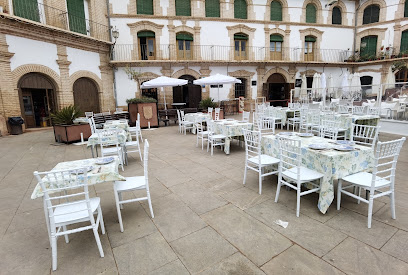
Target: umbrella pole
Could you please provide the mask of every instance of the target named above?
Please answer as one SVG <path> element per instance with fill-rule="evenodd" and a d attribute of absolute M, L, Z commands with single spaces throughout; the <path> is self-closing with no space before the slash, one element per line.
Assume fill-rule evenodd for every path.
<path fill-rule="evenodd" d="M 161 90 L 163 94 L 164 98 L 164 109 L 167 110 L 166 98 L 165 95 L 164 89 L 165 88 L 161 87 Z M 168 119 L 167 112 L 166 113 L 166 119 Z"/>
<path fill-rule="evenodd" d="M 219 90 L 219 85 L 216 86 L 218 86 L 217 90 L 218 88 L 218 93 L 217 97 L 218 99 L 218 103 L 220 103 Z"/>

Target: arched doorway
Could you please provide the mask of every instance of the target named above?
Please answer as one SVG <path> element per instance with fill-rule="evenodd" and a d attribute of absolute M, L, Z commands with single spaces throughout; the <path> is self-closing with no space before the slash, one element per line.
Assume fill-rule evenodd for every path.
<path fill-rule="evenodd" d="M 79 109 L 82 112 L 92 112 L 97 113 L 100 111 L 99 102 L 98 89 L 94 81 L 85 77 L 83 77 L 76 80 L 73 85 L 74 103 Z"/>
<path fill-rule="evenodd" d="M 30 128 L 51 125 L 50 116 L 51 113 L 55 112 L 56 106 L 55 86 L 51 80 L 47 76 L 40 73 L 28 73 L 21 77 L 18 83 L 19 93 L 21 112 L 27 128 Z"/>
<path fill-rule="evenodd" d="M 271 102 L 271 105 L 276 106 L 286 106 L 289 99 L 290 85 L 282 74 L 278 73 L 273 73 L 275 74 L 270 75 L 268 79 L 267 78 L 267 83 L 263 84 L 266 98 L 267 101 Z"/>
<path fill-rule="evenodd" d="M 183 75 L 178 79 L 183 79 L 188 80 L 188 84 L 183 86 L 177 87 L 173 87 L 173 103 L 186 103 L 185 107 L 188 108 L 197 108 L 199 107 L 199 103 L 201 100 L 201 86 L 193 84 L 193 81 L 196 80 L 193 76 L 189 75 Z"/>

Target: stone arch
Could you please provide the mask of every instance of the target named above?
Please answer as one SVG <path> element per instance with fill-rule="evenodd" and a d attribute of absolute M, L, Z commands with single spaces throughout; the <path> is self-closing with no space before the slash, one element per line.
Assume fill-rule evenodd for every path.
<path fill-rule="evenodd" d="M 387 30 L 387 28 L 370 28 L 372 29 L 367 29 L 356 34 L 356 50 L 360 50 L 361 39 L 364 37 L 373 35 L 377 36 L 377 52 L 380 50 L 382 43 L 385 38 L 385 33 Z"/>
<path fill-rule="evenodd" d="M 340 9 L 341 13 L 342 23 L 341 25 L 346 26 L 350 25 L 349 24 L 347 17 L 347 8 L 343 1 L 339 0 L 339 1 L 329 7 L 328 15 L 327 20 L 327 24 L 331 25 L 332 23 L 332 18 L 333 8 L 337 7 Z"/>
<path fill-rule="evenodd" d="M 254 41 L 254 33 L 256 29 L 255 28 L 251 28 L 243 24 L 237 24 L 239 25 L 231 26 L 227 26 L 228 34 L 230 39 L 230 43 L 231 49 L 234 49 L 234 34 L 238 33 L 242 33 L 248 36 L 248 48 L 253 50 L 249 50 L 248 55 L 248 59 L 252 61 L 254 53 L 254 49 L 252 49 L 252 41 Z M 234 60 L 234 52 L 235 51 L 231 50 L 229 52 L 230 56 L 230 60 Z"/>
<path fill-rule="evenodd" d="M 315 47 L 316 49 L 320 49 L 320 47 L 322 39 L 322 35 L 324 32 L 314 28 L 306 28 L 308 29 L 300 30 L 299 29 L 300 36 L 300 40 L 302 44 L 301 46 L 302 50 L 304 47 L 305 37 L 308 36 L 312 36 L 316 38 L 316 43 Z M 315 55 L 317 59 L 313 61 L 319 61 L 321 60 L 320 51 Z M 304 58 L 304 54 L 302 54 L 303 52 L 301 54 L 301 60 L 305 59 Z"/>
<path fill-rule="evenodd" d="M 318 0 L 307 0 L 303 2 L 302 10 L 301 21 L 299 22 L 306 22 L 306 8 L 308 4 L 314 4 L 316 8 L 316 24 L 323 24 L 322 10 L 322 6 L 320 1 Z"/>
<path fill-rule="evenodd" d="M 92 80 L 95 84 L 98 90 L 98 94 L 102 94 L 103 93 L 102 89 L 103 83 L 102 85 L 102 80 L 95 74 L 91 72 L 82 70 L 76 72 L 70 76 L 70 86 L 73 92 L 73 86 L 76 80 L 77 80 L 80 78 L 88 78 Z"/>
<path fill-rule="evenodd" d="M 188 68 L 184 68 L 177 71 L 172 74 L 172 78 L 178 78 L 182 76 L 183 75 L 190 75 L 198 79 L 201 77 L 200 73 L 199 73 L 194 70 Z"/>
<path fill-rule="evenodd" d="M 164 26 L 165 25 L 160 25 L 153 22 L 147 21 L 141 21 L 137 22 L 128 24 L 129 29 L 130 27 L 130 32 L 133 38 L 133 47 L 131 55 L 133 60 L 138 60 L 139 58 L 139 43 L 138 38 L 137 36 L 138 32 L 146 30 L 147 31 L 151 31 L 155 33 L 155 47 L 157 57 L 159 58 L 164 55 L 163 54 L 162 52 L 158 50 L 158 46 L 162 44 L 160 40 L 162 35 L 162 30 Z"/>
<path fill-rule="evenodd" d="M 250 72 L 246 70 L 236 70 L 238 71 L 230 72 L 227 74 L 230 76 L 232 76 L 236 78 L 244 78 L 246 81 L 246 89 L 250 95 L 246 98 L 252 99 L 252 95 L 251 82 L 252 78 L 255 74 L 255 72 Z M 231 85 L 230 91 L 227 98 L 232 99 L 236 98 L 235 97 L 235 86 L 236 85 L 232 84 Z"/>
<path fill-rule="evenodd" d="M 139 0 L 132 0 L 134 1 L 129 1 L 129 3 L 127 6 L 127 14 L 133 15 L 137 15 L 137 1 Z M 153 14 L 157 16 L 158 15 L 163 15 L 162 7 L 160 5 L 160 0 L 153 0 Z"/>
<path fill-rule="evenodd" d="M 252 0 L 245 0 L 247 4 L 247 19 L 235 19 L 234 14 L 234 5 L 235 1 L 234 0 L 230 0 L 229 5 L 230 3 L 230 7 L 229 9 L 231 13 L 231 18 L 233 18 L 236 20 L 256 20 L 256 16 L 254 10 L 254 5 Z"/>
<path fill-rule="evenodd" d="M 40 73 L 45 75 L 52 81 L 57 93 L 60 89 L 60 76 L 53 70 L 43 65 L 35 64 L 25 64 L 27 65 L 22 65 L 13 70 L 11 73 L 13 77 L 13 82 L 15 87 L 17 88 L 18 82 L 22 76 L 23 76 L 28 73 Z"/>
<path fill-rule="evenodd" d="M 182 23 L 184 24 L 176 27 L 173 25 L 168 25 L 169 35 L 169 41 L 170 45 L 177 45 L 176 36 L 177 33 L 184 32 L 193 35 L 193 45 L 200 45 L 200 33 L 201 27 L 198 26 L 198 20 L 193 28 L 185 25 L 186 21 Z M 194 59 L 196 60 L 200 60 L 201 58 L 201 51 L 197 50 L 195 51 L 194 52 Z M 176 49 L 174 46 L 171 51 L 171 56 L 175 57 L 177 56 Z"/>
<path fill-rule="evenodd" d="M 363 17 L 364 11 L 368 6 L 372 5 L 376 5 L 380 6 L 380 9 L 379 22 L 383 22 L 386 21 L 387 5 L 385 1 L 383 0 L 369 0 L 360 6 L 357 17 L 358 18 L 357 25 L 363 25 Z"/>
<path fill-rule="evenodd" d="M 266 21 L 270 21 L 271 8 L 271 2 L 274 1 L 278 1 L 281 3 L 282 7 L 282 22 L 288 22 L 290 21 L 290 17 L 288 11 L 288 5 L 287 0 L 267 0 L 265 11 L 264 20 Z"/>
<path fill-rule="evenodd" d="M 287 84 L 288 83 L 290 82 L 290 77 L 289 73 L 285 70 L 281 68 L 275 67 L 277 68 L 272 68 L 266 72 L 264 76 L 263 77 L 263 82 L 267 80 L 272 74 L 278 73 L 282 75 L 285 79 Z"/>
<path fill-rule="evenodd" d="M 288 50 L 290 46 L 290 33 L 291 31 L 289 29 L 285 30 L 283 30 L 277 27 L 275 28 L 268 28 L 264 27 L 265 35 L 265 49 L 269 49 L 270 45 L 270 35 L 274 34 L 278 34 L 282 36 L 283 38 L 282 49 L 282 53 L 283 55 L 282 60 L 285 60 L 285 57 L 289 56 L 288 54 Z M 266 52 L 266 58 L 270 60 L 270 51 L 268 50 Z"/>

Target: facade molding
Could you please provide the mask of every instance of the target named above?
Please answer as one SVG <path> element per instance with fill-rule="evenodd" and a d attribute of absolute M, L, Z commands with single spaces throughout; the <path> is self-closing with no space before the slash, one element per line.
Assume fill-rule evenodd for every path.
<path fill-rule="evenodd" d="M 238 71 L 229 72 L 228 75 L 237 78 L 244 78 L 246 81 L 246 85 L 245 89 L 246 93 L 246 98 L 252 98 L 251 87 L 251 82 L 252 78 L 255 74 L 255 72 L 250 72 L 246 70 L 236 70 Z M 234 99 L 235 97 L 235 85 L 233 84 L 232 83 L 228 96 L 229 99 Z"/>
<path fill-rule="evenodd" d="M 103 85 L 102 83 L 102 79 L 100 78 L 95 74 L 89 71 L 82 70 L 76 72 L 70 76 L 70 84 L 72 88 L 72 92 L 73 90 L 73 86 L 76 81 L 80 78 L 88 78 L 92 80 L 95 84 L 97 87 L 98 93 L 103 93 L 102 89 Z"/>
<path fill-rule="evenodd" d="M 254 39 L 254 34 L 256 30 L 256 28 L 251 28 L 243 24 L 237 24 L 239 25 L 229 26 L 226 27 L 228 31 L 228 35 L 230 39 L 230 47 L 233 48 L 235 44 L 234 39 L 234 34 L 238 33 L 242 33 L 248 36 L 248 42 L 247 46 L 248 56 L 249 59 L 252 59 L 252 55 L 254 54 L 254 49 L 252 49 L 252 42 Z M 230 56 L 230 60 L 234 60 L 234 51 L 229 51 Z"/>
<path fill-rule="evenodd" d="M 46 76 L 52 81 L 54 86 L 56 90 L 56 92 L 60 90 L 60 76 L 53 70 L 46 66 L 37 64 L 26 64 L 18 67 L 11 71 L 13 77 L 13 81 L 15 85 L 16 89 L 18 87 L 18 83 L 22 76 L 29 73 L 40 73 Z"/>
<path fill-rule="evenodd" d="M 371 25 L 369 24 L 363 25 L 363 17 L 364 11 L 368 6 L 372 5 L 376 5 L 380 6 L 380 10 L 379 21 L 378 23 L 385 23 L 386 19 L 387 9 L 387 5 L 385 1 L 383 0 L 370 0 L 361 5 L 358 11 L 357 18 L 357 24 L 358 26 L 362 26 Z"/>
<path fill-rule="evenodd" d="M 133 59 L 137 60 L 139 56 L 139 45 L 138 40 L 137 33 L 144 30 L 151 31 L 155 33 L 155 48 L 156 56 L 162 56 L 162 55 L 161 51 L 159 54 L 160 49 L 162 32 L 164 25 L 160 25 L 150 21 L 138 21 L 140 22 L 131 23 L 127 24 L 130 29 L 130 32 L 132 36 L 133 40 L 133 46 L 131 52 L 132 59 Z"/>
<path fill-rule="evenodd" d="M 341 25 L 345 25 L 348 26 L 349 24 L 347 16 L 347 8 L 343 1 L 339 0 L 339 1 L 334 4 L 336 5 L 333 5 L 329 6 L 327 21 L 326 23 L 329 25 L 335 26 L 337 25 L 333 25 L 332 22 L 333 9 L 336 7 L 340 8 L 341 13 L 342 23 Z"/>
<path fill-rule="evenodd" d="M 314 4 L 316 8 L 316 22 L 315 24 L 323 24 L 322 10 L 322 6 L 320 1 L 318 0 L 307 0 L 303 2 L 301 20 L 299 21 L 306 23 L 306 8 L 308 4 Z M 314 25 L 313 23 L 309 23 L 307 24 L 312 24 Z"/>
<path fill-rule="evenodd" d="M 183 68 L 173 73 L 171 77 L 174 78 L 178 78 L 184 75 L 190 75 L 197 79 L 199 79 L 201 77 L 200 73 L 192 69 L 188 68 Z"/>
<path fill-rule="evenodd" d="M 364 37 L 373 35 L 377 36 L 377 52 L 379 51 L 382 45 L 383 40 L 385 39 L 385 33 L 387 30 L 387 28 L 371 28 L 357 33 L 356 36 L 356 50 L 360 50 L 361 39 Z"/>
<path fill-rule="evenodd" d="M 303 43 L 301 48 L 304 48 L 305 38 L 307 36 L 312 36 L 316 38 L 315 47 L 313 48 L 318 49 L 320 49 L 321 42 L 322 40 L 322 36 L 324 32 L 314 28 L 306 28 L 308 29 L 299 30 L 301 43 Z M 320 52 L 319 50 L 319 55 L 315 57 L 317 57 L 317 61 L 320 61 L 321 59 Z M 301 60 L 303 60 L 305 55 L 303 54 L 301 54 Z"/>
<path fill-rule="evenodd" d="M 265 11 L 264 19 L 265 21 L 269 21 L 278 25 L 279 24 L 283 24 L 281 23 L 285 22 L 289 21 L 289 17 L 288 6 L 287 0 L 267 0 Z M 279 1 L 282 6 L 282 21 L 271 21 L 270 14 L 271 16 L 271 2 L 273 1 Z"/>
<path fill-rule="evenodd" d="M 263 77 L 263 83 L 267 83 L 266 82 L 270 76 L 276 73 L 280 74 L 285 78 L 286 82 L 286 83 L 290 83 L 290 78 L 291 78 L 289 73 L 285 70 L 279 67 L 275 67 L 277 68 L 272 68 L 265 73 Z"/>

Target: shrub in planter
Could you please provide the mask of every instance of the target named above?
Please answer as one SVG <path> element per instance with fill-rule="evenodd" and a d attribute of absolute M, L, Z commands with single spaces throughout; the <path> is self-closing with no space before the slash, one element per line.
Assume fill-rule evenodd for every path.
<path fill-rule="evenodd" d="M 157 104 L 157 100 L 153 98 L 147 97 L 141 97 L 139 98 L 135 98 L 127 99 L 126 101 L 128 104 L 128 109 L 130 116 L 130 122 L 135 125 L 137 118 L 137 114 L 140 113 L 140 118 L 141 120 L 140 125 L 142 129 L 148 127 L 150 121 L 150 127 L 158 127 Z"/>
<path fill-rule="evenodd" d="M 55 140 L 58 141 L 67 143 L 81 140 L 81 133 L 83 133 L 84 139 L 88 139 L 91 134 L 90 124 L 75 124 L 72 122 L 83 114 L 76 106 L 71 105 L 64 108 L 51 115 L 54 131 Z"/>
<path fill-rule="evenodd" d="M 204 111 L 208 110 L 209 107 L 215 108 L 219 106 L 218 105 L 216 102 L 214 102 L 212 98 L 209 97 L 205 99 L 201 101 L 200 100 L 199 107 L 200 108 L 204 110 Z"/>

